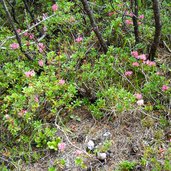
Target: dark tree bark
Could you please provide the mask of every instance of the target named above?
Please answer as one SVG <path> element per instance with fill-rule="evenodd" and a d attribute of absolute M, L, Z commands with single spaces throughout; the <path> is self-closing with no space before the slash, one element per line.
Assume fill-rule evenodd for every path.
<path fill-rule="evenodd" d="M 136 43 L 139 43 L 139 36 L 138 23 L 138 0 L 135 0 L 134 3 L 135 3 L 134 6 L 134 15 L 133 17 L 134 31 Z"/>
<path fill-rule="evenodd" d="M 81 1 L 83 5 L 84 9 L 86 12 L 90 20 L 91 25 L 97 37 L 99 42 L 103 49 L 104 53 L 108 53 L 107 52 L 108 49 L 106 44 L 103 38 L 102 37 L 101 33 L 100 32 L 93 16 L 93 14 L 90 8 L 89 9 L 88 1 L 86 0 L 81 0 Z"/>
<path fill-rule="evenodd" d="M 152 61 L 154 61 L 154 59 L 158 46 L 160 41 L 161 29 L 162 27 L 160 17 L 159 1 L 157 0 L 152 0 L 153 4 L 153 8 L 155 23 L 155 33 L 153 43 L 152 43 L 149 55 L 149 59 Z"/>
<path fill-rule="evenodd" d="M 32 59 L 28 53 L 23 50 L 20 36 L 19 35 L 17 32 L 17 31 L 14 24 L 11 16 L 6 5 L 5 0 L 2 0 L 2 4 L 6 13 L 6 14 L 8 18 L 9 23 L 12 27 L 16 37 L 18 43 L 21 51 L 29 60 L 33 60 Z"/>
<path fill-rule="evenodd" d="M 35 24 L 36 24 L 36 20 L 34 16 L 34 13 L 31 12 L 27 3 L 27 0 L 23 0 L 24 5 L 26 9 L 34 23 Z M 38 26 L 36 26 L 36 29 L 40 35 L 41 37 L 42 35 L 42 34 Z"/>
<path fill-rule="evenodd" d="M 138 21 L 138 0 L 133 0 L 135 1 L 131 1 L 131 8 L 133 13 L 133 17 L 132 17 L 134 28 L 134 32 L 136 44 L 139 43 L 139 36 Z"/>

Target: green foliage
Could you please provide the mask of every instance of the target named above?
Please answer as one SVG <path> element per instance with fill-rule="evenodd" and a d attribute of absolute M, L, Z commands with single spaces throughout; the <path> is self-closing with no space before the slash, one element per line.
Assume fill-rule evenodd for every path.
<path fill-rule="evenodd" d="M 122 161 L 119 165 L 118 171 L 130 171 L 134 169 L 136 165 L 136 162 L 132 162 L 128 161 L 124 160 L 126 161 Z"/>
<path fill-rule="evenodd" d="M 19 0 L 11 6 L 7 4 L 8 10 L 13 15 L 14 25 L 17 29 L 21 29 L 20 38 L 21 38 L 22 50 L 18 48 L 14 49 L 10 47 L 13 43 L 17 43 L 11 23 L 6 22 L 6 13 L 0 3 L 0 22 L 3 23 L 0 27 L 0 126 L 2 131 L 0 147 L 4 147 L 9 149 L 11 157 L 16 161 L 15 156 L 23 157 L 27 163 L 29 157 L 35 161 L 40 158 L 40 154 L 34 154 L 30 157 L 31 148 L 44 148 L 57 151 L 58 144 L 62 138 L 57 136 L 57 129 L 54 123 L 57 122 L 60 117 L 64 120 L 61 116 L 81 122 L 80 118 L 74 113 L 74 109 L 84 106 L 89 110 L 95 119 L 100 119 L 111 114 L 116 116 L 134 109 L 143 110 L 147 112 L 154 112 L 159 111 L 160 115 L 160 124 L 161 130 L 170 125 L 163 113 L 168 110 L 169 102 L 171 96 L 171 92 L 169 75 L 170 71 L 167 64 L 163 64 L 157 63 L 151 66 L 141 59 L 137 59 L 131 55 L 131 51 L 137 50 L 140 54 L 147 54 L 149 50 L 149 46 L 153 40 L 154 30 L 154 22 L 152 10 L 150 8 L 152 4 L 151 1 L 138 1 L 140 7 L 139 14 L 144 14 L 145 18 L 141 20 L 137 20 L 142 23 L 139 25 L 140 43 L 135 45 L 134 28 L 132 25 L 126 25 L 125 21 L 132 18 L 125 13 L 130 11 L 130 4 L 121 0 L 116 0 L 112 2 L 106 0 L 105 5 L 102 0 L 94 1 L 89 1 L 95 19 L 104 41 L 108 44 L 108 52 L 104 55 L 90 23 L 89 18 L 83 11 L 81 1 L 77 1 L 57 0 L 58 9 L 56 12 L 52 10 L 53 1 L 36 0 L 32 4 L 29 0 L 28 5 L 32 14 L 37 22 L 41 21 L 37 26 L 30 28 L 34 23 L 32 18 L 26 10 L 23 1 Z M 163 0 L 161 5 L 162 31 L 161 41 L 164 41 L 170 48 L 170 20 L 169 15 L 170 1 Z M 164 161 L 164 166 L 160 165 L 156 157 L 152 156 L 151 162 L 155 169 L 159 169 L 170 170 L 168 155 Z M 135 164 L 134 162 L 123 161 L 120 165 L 120 170 L 130 170 L 134 168 Z M 142 120 L 142 125 L 148 128 L 154 126 L 155 122 L 150 116 Z M 135 93 L 141 93 L 144 101 L 144 105 L 138 105 Z M 82 158 L 78 157 L 75 160 L 75 164 L 82 168 L 86 167 Z M 110 148 L 111 142 L 106 141 L 100 150 L 105 152 Z M 146 156 L 146 150 L 142 160 L 143 165 L 150 158 Z M 24 54 L 23 50 L 33 58 L 33 61 L 29 61 Z M 163 134 L 162 130 L 161 133 L 155 133 L 158 140 Z M 132 75 L 128 76 L 124 75 L 126 71 L 131 71 Z M 163 85 L 169 86 L 167 90 L 162 90 Z M 5 171 L 7 169 L 4 164 L 0 169 Z M 133 62 L 138 62 L 138 67 L 133 66 Z M 83 40 L 79 42 L 76 40 L 79 36 Z M 43 49 L 40 49 L 40 43 L 43 43 Z M 60 165 L 65 165 L 65 161 L 61 161 Z M 49 170 L 56 170 L 52 166 Z M 28 35 L 23 34 L 23 31 L 28 33 Z M 34 38 L 28 37 L 33 34 Z M 83 93 L 79 93 L 81 89 Z"/>

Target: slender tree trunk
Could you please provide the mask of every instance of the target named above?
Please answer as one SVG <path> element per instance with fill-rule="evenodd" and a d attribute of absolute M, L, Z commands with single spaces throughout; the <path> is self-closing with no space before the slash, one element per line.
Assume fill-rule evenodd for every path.
<path fill-rule="evenodd" d="M 93 16 L 93 14 L 90 8 L 89 9 L 88 1 L 86 0 L 81 0 L 81 1 L 83 5 L 84 9 L 86 12 L 90 20 L 91 25 L 97 37 L 99 42 L 103 49 L 104 53 L 108 53 L 107 52 L 108 49 L 106 44 L 103 38 L 102 37 L 101 33 L 100 32 Z"/>
<path fill-rule="evenodd" d="M 23 50 L 22 45 L 21 39 L 19 35 L 16 30 L 15 26 L 12 20 L 12 18 L 10 14 L 6 5 L 5 0 L 2 0 L 2 4 L 3 6 L 5 11 L 8 18 L 8 20 L 13 29 L 14 32 L 18 43 L 21 51 L 29 60 L 33 60 L 32 59 L 29 55 L 28 53 Z"/>
<path fill-rule="evenodd" d="M 157 0 L 152 0 L 153 4 L 153 8 L 155 23 L 155 33 L 153 43 L 152 43 L 149 55 L 149 59 L 152 61 L 154 61 L 154 59 L 158 46 L 160 41 L 161 29 L 162 27 L 160 17 L 159 1 Z"/>
<path fill-rule="evenodd" d="M 132 21 L 133 19 L 134 32 L 135 40 L 136 44 L 139 43 L 139 36 L 138 21 L 138 0 L 133 0 L 135 1 L 131 0 L 131 7 L 133 14 Z"/>

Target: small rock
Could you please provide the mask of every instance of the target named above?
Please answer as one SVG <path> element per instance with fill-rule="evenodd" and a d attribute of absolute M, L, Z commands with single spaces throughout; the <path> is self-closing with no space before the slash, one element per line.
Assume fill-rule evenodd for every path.
<path fill-rule="evenodd" d="M 102 161 L 103 161 L 107 158 L 107 154 L 106 153 L 102 153 L 98 152 L 97 154 L 97 158 Z"/>
<path fill-rule="evenodd" d="M 87 148 L 92 151 L 95 147 L 95 145 L 93 141 L 92 140 L 89 140 L 88 144 L 87 142 Z"/>
<path fill-rule="evenodd" d="M 108 137 L 112 134 L 110 132 L 106 132 L 102 135 L 105 137 Z"/>

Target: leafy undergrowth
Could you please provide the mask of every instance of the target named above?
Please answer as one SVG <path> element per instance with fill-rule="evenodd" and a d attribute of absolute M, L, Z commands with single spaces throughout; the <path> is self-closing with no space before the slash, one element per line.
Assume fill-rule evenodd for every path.
<path fill-rule="evenodd" d="M 15 20 L 24 22 L 14 23 L 16 30 L 12 30 L 11 25 L 5 22 L 5 7 L 0 6 L 2 13 L 0 20 L 4 22 L 0 30 L 0 156 L 0 170 L 44 170 L 52 171 L 59 170 L 86 170 L 127 171 L 131 170 L 158 171 L 167 171 L 171 170 L 170 156 L 171 152 L 171 132 L 170 128 L 171 114 L 171 83 L 169 31 L 170 31 L 169 11 L 170 3 L 163 0 L 161 11 L 163 23 L 160 47 L 154 62 L 148 59 L 149 47 L 153 40 L 154 28 L 154 22 L 152 12 L 148 7 L 151 3 L 140 3 L 139 29 L 140 43 L 135 44 L 133 27 L 129 2 L 123 2 L 119 0 L 114 3 L 115 9 L 110 1 L 104 5 L 100 0 L 96 2 L 92 1 L 90 5 L 102 36 L 107 44 L 107 52 L 104 53 L 90 23 L 87 15 L 83 12 L 80 1 L 73 1 L 59 0 L 57 5 L 50 2 L 46 3 L 42 0 L 34 2 L 28 2 L 28 6 L 33 12 L 38 22 L 35 26 L 27 9 L 23 15 L 24 6 L 20 1 L 14 4 L 16 15 Z M 16 31 L 22 42 L 20 46 L 13 35 Z M 14 15 L 13 10 L 8 10 Z M 37 6 L 43 7 L 37 9 Z"/>

